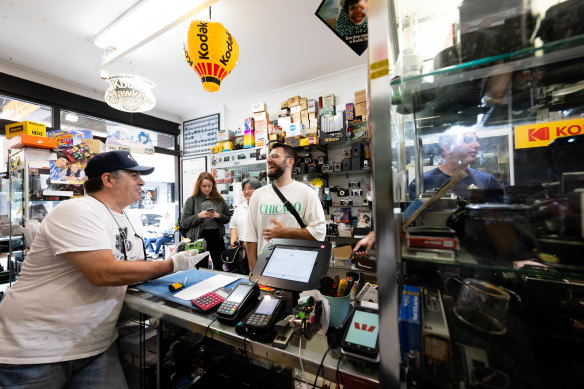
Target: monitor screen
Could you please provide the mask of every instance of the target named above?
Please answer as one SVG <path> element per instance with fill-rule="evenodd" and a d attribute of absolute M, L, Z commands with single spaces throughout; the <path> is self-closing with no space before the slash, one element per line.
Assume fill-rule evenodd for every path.
<path fill-rule="evenodd" d="M 297 248 L 290 246 L 277 246 L 274 250 L 262 273 L 262 276 L 306 283 L 308 282 L 312 273 L 314 265 L 318 255 L 318 249 L 310 248 L 311 249 L 301 248 Z"/>

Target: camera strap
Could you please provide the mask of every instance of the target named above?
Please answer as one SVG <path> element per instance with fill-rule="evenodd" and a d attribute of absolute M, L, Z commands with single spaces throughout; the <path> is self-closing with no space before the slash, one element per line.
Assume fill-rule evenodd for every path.
<path fill-rule="evenodd" d="M 300 226 L 300 228 L 304 228 L 306 227 L 295 208 L 293 206 L 285 197 L 281 192 L 275 185 L 276 184 L 272 184 L 272 187 L 274 191 L 278 196 L 288 210 L 295 218 Z"/>

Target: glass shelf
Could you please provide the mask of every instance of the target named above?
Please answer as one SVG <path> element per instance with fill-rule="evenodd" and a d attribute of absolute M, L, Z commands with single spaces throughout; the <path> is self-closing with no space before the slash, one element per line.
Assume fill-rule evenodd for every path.
<path fill-rule="evenodd" d="M 497 72 L 497 67 L 507 72 L 530 68 L 583 57 L 584 53 L 580 45 L 584 44 L 584 35 L 579 35 L 565 39 L 548 43 L 538 47 L 530 47 L 510 52 L 471 61 L 452 66 L 445 67 L 421 74 L 392 80 L 389 85 L 396 85 L 413 83 L 419 88 L 427 88 L 438 85 L 435 85 L 421 83 L 418 81 L 426 77 L 452 75 L 452 78 L 446 78 L 440 77 L 440 85 L 447 85 L 471 79 L 482 78 L 493 74 Z M 500 61 L 506 61 L 503 65 Z M 471 73 L 467 70 L 475 70 Z M 482 67 L 479 69 L 473 69 L 478 67 Z M 466 70 L 466 72 L 460 72 Z"/>

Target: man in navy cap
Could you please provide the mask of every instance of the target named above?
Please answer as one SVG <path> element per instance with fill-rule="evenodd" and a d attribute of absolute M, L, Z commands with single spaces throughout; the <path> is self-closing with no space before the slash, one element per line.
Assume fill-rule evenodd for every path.
<path fill-rule="evenodd" d="M 195 255 L 190 252 L 181 252 L 164 261 L 145 261 L 143 240 L 138 233 L 142 229 L 132 224 L 123 209 L 140 199 L 143 180 L 141 176 L 151 174 L 155 168 L 139 165 L 128 151 L 112 151 L 97 155 L 89 161 L 85 170 L 88 179 L 85 183 L 86 197 L 64 201 L 52 210 L 40 225 L 29 254 L 23 263 L 19 278 L 0 305 L 0 387 L 48 388 L 52 387 L 101 388 L 127 388 L 115 345 L 117 336 L 116 325 L 122 306 L 127 285 L 147 280 L 164 274 L 189 269 L 209 253 Z"/>

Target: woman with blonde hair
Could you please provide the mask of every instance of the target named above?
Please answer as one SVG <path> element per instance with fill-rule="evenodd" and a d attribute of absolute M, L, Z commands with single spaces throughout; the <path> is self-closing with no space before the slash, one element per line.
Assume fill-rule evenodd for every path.
<path fill-rule="evenodd" d="M 230 215 L 228 206 L 218 191 L 214 177 L 209 172 L 202 172 L 197 179 L 192 195 L 186 200 L 180 222 L 181 228 L 189 228 L 186 237 L 193 241 L 204 238 L 206 242 L 208 251 L 210 252 L 213 263 L 213 267 L 217 270 L 222 270 L 222 265 L 221 254 L 226 248 L 223 238 L 225 234 L 225 229 L 224 225 L 230 221 Z M 199 266 L 206 267 L 206 261 L 201 261 Z"/>

